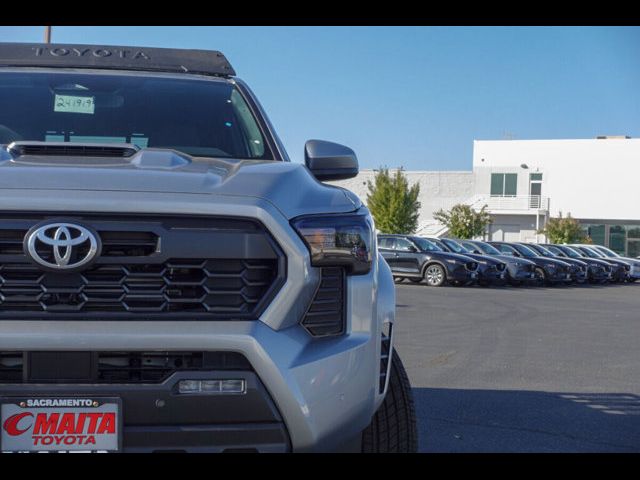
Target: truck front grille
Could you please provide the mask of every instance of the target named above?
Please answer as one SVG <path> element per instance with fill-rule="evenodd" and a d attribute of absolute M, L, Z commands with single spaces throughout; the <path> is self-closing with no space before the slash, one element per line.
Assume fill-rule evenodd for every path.
<path fill-rule="evenodd" d="M 85 271 L 77 273 L 61 273 L 45 272 L 30 264 L 0 264 L 0 312 L 83 313 L 88 312 L 144 314 L 174 312 L 206 312 L 214 315 L 250 315 L 276 278 L 277 264 L 275 260 L 185 259 L 174 259 L 161 264 L 97 265 Z"/>
<path fill-rule="evenodd" d="M 284 282 L 286 260 L 280 248 L 261 224 L 253 219 L 219 217 L 88 214 L 64 216 L 64 222 L 76 222 L 92 227 L 101 238 L 102 250 L 97 260 L 87 269 L 76 272 L 47 271 L 31 261 L 24 252 L 23 243 L 29 228 L 46 220 L 59 221 L 60 214 L 0 214 L 0 319 L 157 319 L 182 317 L 192 319 L 239 319 L 256 320 Z M 39 257 L 53 263 L 52 250 L 43 245 Z"/>

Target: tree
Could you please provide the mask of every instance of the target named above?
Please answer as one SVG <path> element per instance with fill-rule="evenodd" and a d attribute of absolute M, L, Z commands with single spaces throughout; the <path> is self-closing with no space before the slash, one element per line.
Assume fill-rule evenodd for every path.
<path fill-rule="evenodd" d="M 418 223 L 420 204 L 418 197 L 420 189 L 418 183 L 410 186 L 402 168 L 398 169 L 394 175 L 390 175 L 388 168 L 380 168 L 373 181 L 368 181 L 368 190 L 367 201 L 368 207 L 374 219 L 377 229 L 384 233 L 412 234 L 416 230 Z"/>
<path fill-rule="evenodd" d="M 492 221 L 489 213 L 486 210 L 488 205 L 484 205 L 480 211 L 476 211 L 468 205 L 464 204 L 457 204 L 447 211 L 441 209 L 433 214 L 434 218 L 447 226 L 451 235 L 461 239 L 470 239 L 477 236 L 482 236 L 485 232 L 486 228 Z"/>
<path fill-rule="evenodd" d="M 591 239 L 585 234 L 577 220 L 571 217 L 570 213 L 565 217 L 562 216 L 562 212 L 559 212 L 559 216 L 551 218 L 546 222 L 545 228 L 538 232 L 546 235 L 551 243 L 561 244 L 566 243 L 592 243 Z"/>

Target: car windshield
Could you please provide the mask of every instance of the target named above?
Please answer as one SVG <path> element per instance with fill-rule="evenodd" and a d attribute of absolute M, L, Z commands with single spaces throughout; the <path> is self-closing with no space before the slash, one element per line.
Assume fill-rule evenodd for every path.
<path fill-rule="evenodd" d="M 563 247 L 557 247 L 562 249 L 569 257 L 574 258 L 583 258 L 586 256 L 581 250 L 566 246 L 561 246 Z"/>
<path fill-rule="evenodd" d="M 415 237 L 411 239 L 418 245 L 418 247 L 423 251 L 427 252 L 434 251 L 438 251 L 440 252 L 445 251 L 433 242 L 423 238 Z"/>
<path fill-rule="evenodd" d="M 485 253 L 491 255 L 501 255 L 504 253 L 502 252 L 501 252 L 493 246 L 489 244 L 482 242 L 476 242 L 475 245 L 476 245 Z"/>
<path fill-rule="evenodd" d="M 530 248 L 543 256 L 547 257 L 551 257 L 556 256 L 551 251 L 544 247 L 540 245 L 536 245 L 529 247 Z"/>
<path fill-rule="evenodd" d="M 517 250 L 522 256 L 531 258 L 532 257 L 536 257 L 540 256 L 538 253 L 526 246 L 518 244 L 516 244 L 510 245 Z"/>
<path fill-rule="evenodd" d="M 449 249 L 456 253 L 464 254 L 465 253 L 470 253 L 470 251 L 468 250 L 460 244 L 452 240 L 448 239 L 443 239 L 442 242 L 449 247 Z"/>
<path fill-rule="evenodd" d="M 580 247 L 580 251 L 584 253 L 589 257 L 594 258 L 604 258 L 604 255 L 600 254 L 593 250 L 587 247 Z"/>
<path fill-rule="evenodd" d="M 258 123 L 242 95 L 234 85 L 225 81 L 201 78 L 177 78 L 167 75 L 72 72 L 4 71 L 0 76 L 0 144 L 8 144 L 14 141 L 79 142 L 86 143 L 130 143 L 142 147 L 170 148 L 195 156 L 272 160 L 273 156 L 266 145 Z"/>
<path fill-rule="evenodd" d="M 548 245 L 544 247 L 552 253 L 557 256 L 572 256 L 563 251 L 560 248 L 555 246 Z"/>
<path fill-rule="evenodd" d="M 606 247 L 600 246 L 596 246 L 598 247 L 595 247 L 598 251 L 608 257 L 614 258 L 615 257 L 619 257 L 621 256 Z"/>

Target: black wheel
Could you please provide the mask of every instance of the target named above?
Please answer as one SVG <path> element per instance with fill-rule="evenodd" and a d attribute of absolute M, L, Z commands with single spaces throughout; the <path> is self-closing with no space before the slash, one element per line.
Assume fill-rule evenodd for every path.
<path fill-rule="evenodd" d="M 421 282 L 423 280 L 420 278 L 413 278 L 409 277 L 410 282 L 414 283 L 416 284 Z"/>
<path fill-rule="evenodd" d="M 418 440 L 414 401 L 409 380 L 399 355 L 393 350 L 388 389 L 385 399 L 374 416 L 369 426 L 362 433 L 362 452 L 369 453 L 416 453 L 418 446 Z"/>
<path fill-rule="evenodd" d="M 546 274 L 544 270 L 540 267 L 535 267 L 535 272 L 537 283 L 540 286 L 545 286 L 547 282 Z"/>
<path fill-rule="evenodd" d="M 447 279 L 446 278 L 446 274 L 443 267 L 437 264 L 430 264 L 425 270 L 424 274 L 424 278 L 429 286 L 439 287 L 443 285 Z"/>
<path fill-rule="evenodd" d="M 627 280 L 629 283 L 633 283 L 637 281 L 637 278 L 630 278 Z"/>

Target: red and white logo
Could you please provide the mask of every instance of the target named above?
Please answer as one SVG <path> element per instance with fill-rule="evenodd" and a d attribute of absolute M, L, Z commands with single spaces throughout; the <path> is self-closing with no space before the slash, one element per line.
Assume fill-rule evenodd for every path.
<path fill-rule="evenodd" d="M 78 449 L 83 446 L 87 451 L 96 449 L 107 450 L 117 449 L 118 441 L 118 422 L 116 405 L 103 405 L 98 408 L 81 408 L 77 409 L 63 408 L 22 408 L 16 405 L 4 404 L 2 410 L 2 450 L 61 450 Z"/>

